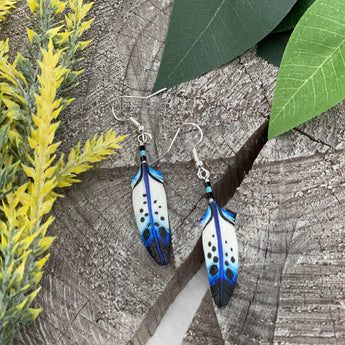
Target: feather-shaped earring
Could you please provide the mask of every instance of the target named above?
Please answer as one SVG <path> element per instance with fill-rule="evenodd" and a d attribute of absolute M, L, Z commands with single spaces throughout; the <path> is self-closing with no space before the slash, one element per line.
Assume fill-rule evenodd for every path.
<path fill-rule="evenodd" d="M 174 142 L 182 127 L 188 125 L 194 126 L 200 131 L 200 140 L 193 146 L 192 151 L 196 166 L 198 170 L 197 174 L 198 178 L 204 181 L 209 204 L 206 213 L 200 220 L 200 224 L 203 230 L 202 235 L 202 241 L 205 260 L 210 288 L 215 304 L 220 307 L 225 307 L 228 303 L 233 293 L 237 278 L 238 272 L 238 244 L 234 226 L 235 219 L 236 215 L 218 206 L 214 199 L 210 179 L 210 172 L 203 166 L 203 162 L 199 158 L 195 147 L 200 144 L 203 138 L 203 133 L 201 128 L 195 123 L 184 123 L 177 131 L 167 151 L 158 158 L 160 158 L 169 152 Z"/>
<path fill-rule="evenodd" d="M 151 134 L 147 133 L 142 125 L 132 117 L 121 119 L 116 116 L 114 110 L 112 109 L 115 119 L 122 122 L 129 121 L 136 126 L 139 133 L 138 137 L 140 158 L 141 162 L 138 173 L 131 179 L 132 195 L 133 208 L 137 226 L 144 244 L 155 261 L 160 264 L 165 265 L 170 262 L 170 234 L 166 195 L 164 187 L 162 174 L 149 166 L 147 162 L 146 151 L 145 145 L 149 143 L 152 139 Z M 134 98 L 147 99 L 165 90 L 164 88 L 155 93 L 146 97 L 136 96 L 121 96 L 117 98 Z"/>

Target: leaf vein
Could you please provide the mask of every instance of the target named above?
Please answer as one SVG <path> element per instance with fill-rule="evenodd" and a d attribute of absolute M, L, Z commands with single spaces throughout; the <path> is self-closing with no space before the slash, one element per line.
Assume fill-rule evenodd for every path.
<path fill-rule="evenodd" d="M 280 111 L 276 113 L 276 115 L 272 118 L 271 119 L 271 124 L 275 123 L 279 118 L 279 114 L 283 111 L 284 111 L 287 106 L 296 96 L 307 83 L 314 78 L 315 74 L 321 70 L 322 72 L 324 66 L 328 61 L 332 59 L 337 50 L 341 50 L 339 48 L 345 44 L 345 38 L 334 51 L 334 52 L 327 57 L 315 70 L 309 78 L 305 80 L 305 82 L 298 88 L 296 90 L 292 96 L 290 98 L 282 107 Z M 327 95 L 327 98 L 329 98 L 329 95 Z"/>
<path fill-rule="evenodd" d="M 168 80 L 170 79 L 175 72 L 180 66 L 187 57 L 191 52 L 195 46 L 201 39 L 207 31 L 215 19 L 218 15 L 226 0 L 222 0 L 221 4 L 219 6 L 213 16 L 205 27 L 199 35 L 195 40 L 191 46 L 180 60 L 176 65 L 175 67 L 168 76 L 167 79 Z"/>

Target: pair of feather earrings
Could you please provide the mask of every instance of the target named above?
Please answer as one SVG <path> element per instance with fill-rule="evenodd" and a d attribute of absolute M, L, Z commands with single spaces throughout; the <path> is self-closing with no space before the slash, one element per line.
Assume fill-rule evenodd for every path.
<path fill-rule="evenodd" d="M 177 131 L 167 151 L 159 157 L 156 161 L 161 158 L 169 152 L 183 126 L 194 126 L 200 131 L 200 139 L 194 146 L 192 151 L 197 171 L 198 178 L 204 181 L 207 196 L 209 204 L 206 212 L 200 220 L 200 224 L 203 230 L 202 237 L 203 249 L 210 288 L 215 304 L 220 307 L 226 307 L 233 293 L 238 273 L 238 245 L 234 227 L 235 215 L 219 207 L 215 202 L 210 181 L 210 173 L 203 165 L 197 154 L 196 147 L 203 140 L 203 133 L 200 127 L 194 123 L 184 123 Z M 166 265 L 170 260 L 170 233 L 166 195 L 164 187 L 162 174 L 150 167 L 147 162 L 146 149 L 145 145 L 151 141 L 152 137 L 137 120 L 131 117 L 124 119 L 118 118 L 113 111 L 114 117 L 119 121 L 130 121 L 137 127 L 138 133 L 139 151 L 141 163 L 138 173 L 131 179 L 133 207 L 137 225 L 144 244 L 155 261 L 159 264 Z M 147 97 L 123 96 L 117 98 L 135 98 L 148 99 L 165 90 L 165 88 Z"/>

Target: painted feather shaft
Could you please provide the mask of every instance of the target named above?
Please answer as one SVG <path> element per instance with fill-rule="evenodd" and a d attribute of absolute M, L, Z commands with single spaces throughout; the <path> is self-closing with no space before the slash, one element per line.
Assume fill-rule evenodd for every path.
<path fill-rule="evenodd" d="M 170 259 L 170 235 L 168 217 L 166 197 L 161 173 L 153 169 L 144 161 L 142 163 L 138 173 L 132 180 L 132 184 L 133 192 L 132 196 L 133 202 L 133 207 L 136 218 L 137 225 L 141 236 L 145 246 L 157 263 L 164 265 L 168 263 Z"/>
<path fill-rule="evenodd" d="M 222 209 L 211 199 L 207 212 L 199 222 L 203 227 L 203 233 L 202 237 L 205 259 L 212 296 L 215 302 L 219 307 L 225 307 L 228 303 L 233 292 L 237 278 L 238 268 L 238 247 L 237 240 L 234 228 L 234 224 L 235 218 L 231 213 Z"/>

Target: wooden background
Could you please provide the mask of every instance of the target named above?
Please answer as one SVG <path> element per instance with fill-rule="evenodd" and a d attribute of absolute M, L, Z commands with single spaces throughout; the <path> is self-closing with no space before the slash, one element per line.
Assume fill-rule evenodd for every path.
<path fill-rule="evenodd" d="M 344 145 L 345 105 L 341 104 L 299 128 L 266 143 L 267 120 L 272 100 L 277 69 L 256 57 L 254 48 L 226 65 L 197 79 L 174 88 L 146 102 L 114 103 L 114 97 L 123 94 L 149 95 L 158 71 L 173 0 L 96 0 L 90 14 L 96 20 L 86 36 L 94 41 L 83 55 L 85 59 L 81 65 L 85 70 L 73 95 L 76 99 L 65 114 L 59 135 L 65 151 L 78 142 L 114 127 L 119 134 L 130 133 L 120 153 L 82 176 L 83 182 L 66 190 L 66 197 L 58 201 L 53 209 L 56 220 L 49 233 L 59 236 L 52 249 L 52 256 L 42 281 L 43 288 L 36 302 L 45 309 L 36 322 L 17 337 L 16 345 L 98 345 L 145 344 L 174 298 L 202 264 L 201 231 L 197 223 L 207 206 L 202 182 L 197 179 L 189 150 L 195 132 L 185 131 L 170 154 L 154 166 L 164 174 L 168 199 L 173 251 L 172 262 L 166 268 L 155 264 L 141 243 L 132 212 L 130 179 L 138 170 L 138 154 L 134 128 L 127 124 L 116 123 L 111 113 L 111 104 L 120 116 L 132 115 L 142 122 L 154 138 L 147 148 L 149 159 L 153 160 L 167 147 L 178 126 L 186 121 L 195 121 L 204 129 L 205 139 L 200 149 L 200 158 L 206 160 L 211 171 L 219 203 L 237 212 L 236 229 L 239 242 L 240 269 L 237 287 L 228 307 L 219 311 L 207 292 L 184 339 L 184 345 L 223 344 L 345 344 L 344 247 Z M 10 44 L 12 51 L 24 50 L 27 5 L 22 0 L 2 29 L 1 38 L 11 36 Z"/>

